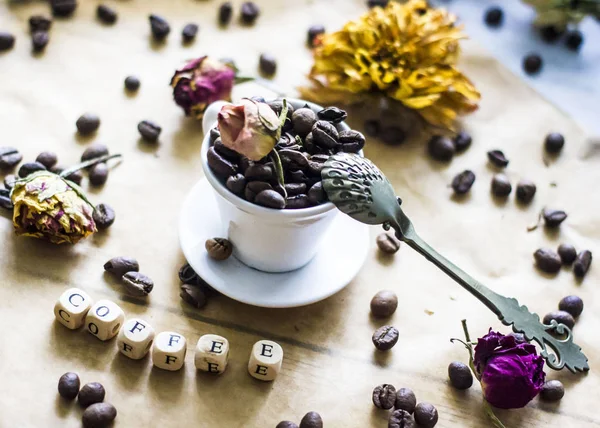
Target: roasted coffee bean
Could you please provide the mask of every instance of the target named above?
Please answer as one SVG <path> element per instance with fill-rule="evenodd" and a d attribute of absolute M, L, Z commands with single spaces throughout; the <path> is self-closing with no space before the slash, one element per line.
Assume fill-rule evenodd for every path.
<path fill-rule="evenodd" d="M 311 411 L 306 414 L 302 419 L 300 423 L 299 428 L 323 428 L 323 422 L 321 416 L 317 412 Z"/>
<path fill-rule="evenodd" d="M 304 137 L 311 131 L 313 126 L 317 120 L 316 114 L 312 109 L 308 108 L 300 108 L 295 111 L 292 115 L 292 123 L 295 131 L 299 136 Z"/>
<path fill-rule="evenodd" d="M 88 135 L 96 132 L 100 125 L 100 118 L 96 115 L 92 113 L 85 113 L 76 120 L 76 125 L 78 132 L 82 135 Z"/>
<path fill-rule="evenodd" d="M 382 7 L 383 8 L 387 6 L 390 0 L 367 0 L 367 6 L 370 8 L 378 7 Z"/>
<path fill-rule="evenodd" d="M 321 173 L 324 167 L 324 163 L 315 162 L 311 160 L 309 160 L 308 165 L 306 169 L 306 173 L 310 176 L 317 177 L 315 178 L 319 178 L 321 177 Z"/>
<path fill-rule="evenodd" d="M 266 164 L 253 164 L 246 169 L 244 175 L 247 181 L 269 181 L 274 179 L 275 175 L 273 169 L 270 165 Z"/>
<path fill-rule="evenodd" d="M 87 407 L 93 404 L 103 402 L 105 395 L 105 389 L 100 383 L 96 382 L 92 382 L 84 385 L 79 392 L 78 396 L 78 400 L 79 404 L 83 407 Z"/>
<path fill-rule="evenodd" d="M 584 308 L 584 304 L 582 299 L 577 296 L 572 295 L 564 297 L 560 302 L 558 306 L 559 310 L 569 313 L 572 317 L 576 318 L 580 316 Z"/>
<path fill-rule="evenodd" d="M 301 194 L 305 194 L 306 192 L 307 187 L 305 183 L 285 183 L 284 187 L 288 196 L 293 196 Z"/>
<path fill-rule="evenodd" d="M 345 130 L 340 132 L 339 133 L 339 142 L 342 146 L 342 151 L 349 153 L 357 153 L 362 150 L 365 144 L 365 138 L 363 134 L 357 131 L 351 130 Z"/>
<path fill-rule="evenodd" d="M 220 137 L 220 131 L 217 129 L 219 128 L 213 127 L 215 128 L 211 128 L 209 135 L 209 140 L 210 144 L 214 144 Z"/>
<path fill-rule="evenodd" d="M 428 145 L 428 151 L 432 158 L 439 161 L 450 161 L 453 157 L 456 150 L 454 143 L 450 138 L 443 136 L 439 135 L 435 135 L 430 138 Z"/>
<path fill-rule="evenodd" d="M 543 40 L 548 43 L 554 43 L 564 34 L 564 30 L 560 29 L 553 25 L 547 25 L 540 28 L 540 35 Z"/>
<path fill-rule="evenodd" d="M 48 32 L 52 25 L 52 19 L 42 15 L 34 15 L 29 18 L 29 27 L 32 34 L 36 32 L 41 31 Z"/>
<path fill-rule="evenodd" d="M 153 143 L 157 141 L 161 133 L 162 129 L 159 125 L 151 121 L 145 120 L 138 123 L 137 128 L 141 136 L 145 141 Z"/>
<path fill-rule="evenodd" d="M 208 300 L 206 294 L 202 288 L 196 285 L 188 284 L 183 284 L 180 288 L 180 297 L 187 303 L 199 309 L 203 308 L 206 304 Z"/>
<path fill-rule="evenodd" d="M 397 392 L 396 396 L 395 407 L 396 409 L 400 409 L 405 411 L 411 414 L 414 412 L 417 402 L 415 394 L 410 388 L 400 388 Z"/>
<path fill-rule="evenodd" d="M 307 208 L 311 206 L 308 196 L 305 194 L 298 194 L 300 195 L 290 196 L 286 198 L 285 208 L 290 209 L 300 209 Z"/>
<path fill-rule="evenodd" d="M 484 19 L 486 24 L 491 27 L 497 27 L 502 25 L 504 17 L 504 13 L 502 9 L 498 7 L 491 7 L 486 10 Z"/>
<path fill-rule="evenodd" d="M 91 167 L 89 171 L 89 180 L 91 185 L 96 186 L 101 186 L 105 184 L 107 180 L 109 172 L 108 165 L 104 163 L 99 163 Z"/>
<path fill-rule="evenodd" d="M 99 158 L 108 155 L 109 153 L 108 147 L 100 143 L 96 143 L 89 146 L 83 153 L 81 157 L 81 162 L 84 162 L 90 160 Z"/>
<path fill-rule="evenodd" d="M 164 41 L 170 32 L 170 26 L 168 22 L 163 18 L 159 16 L 153 14 L 149 16 L 149 20 L 151 28 L 152 35 L 156 41 Z"/>
<path fill-rule="evenodd" d="M 330 155 L 326 154 L 315 154 L 310 156 L 310 161 L 312 161 L 324 164 L 324 163 L 328 161 L 330 157 Z"/>
<path fill-rule="evenodd" d="M 190 263 L 186 263 L 179 269 L 178 276 L 181 282 L 185 284 L 200 285 L 204 283 L 203 281 L 189 264 Z"/>
<path fill-rule="evenodd" d="M 272 186 L 268 183 L 260 181 L 254 181 L 248 183 L 245 188 L 244 195 L 245 199 L 250 202 L 254 202 L 256 198 L 259 193 L 265 190 L 273 190 Z"/>
<path fill-rule="evenodd" d="M 561 270 L 562 263 L 561 259 L 557 253 L 550 249 L 545 248 L 537 249 L 534 254 L 534 258 L 536 262 L 537 267 L 541 270 L 547 273 L 556 273 Z"/>
<path fill-rule="evenodd" d="M 526 73 L 530 75 L 538 73 L 541 69 L 543 64 L 542 58 L 537 54 L 531 53 L 526 56 L 523 61 L 523 68 Z"/>
<path fill-rule="evenodd" d="M 284 197 L 280 194 L 274 190 L 264 190 L 257 195 L 254 201 L 256 204 L 275 209 L 281 209 L 285 208 L 286 203 Z"/>
<path fill-rule="evenodd" d="M 496 174 L 493 178 L 491 184 L 491 190 L 494 196 L 499 197 L 506 197 L 510 194 L 512 190 L 512 186 L 508 177 L 504 174 Z"/>
<path fill-rule="evenodd" d="M 347 112 L 343 110 L 336 107 L 328 107 L 321 110 L 317 113 L 318 119 L 336 124 L 340 123 L 347 118 Z"/>
<path fill-rule="evenodd" d="M 469 388 L 473 385 L 473 375 L 469 367 L 465 364 L 461 362 L 452 362 L 448 367 L 448 375 L 451 383 L 454 388 L 461 390 L 465 390 Z"/>
<path fill-rule="evenodd" d="M 80 186 L 83 178 L 82 170 L 78 170 L 65 177 L 65 179 L 70 181 Z M 63 172 L 63 168 L 57 167 L 52 168 L 52 172 L 59 175 Z"/>
<path fill-rule="evenodd" d="M 118 277 L 122 277 L 124 275 L 129 272 L 139 272 L 139 264 L 137 260 L 131 257 L 119 256 L 111 259 L 104 264 L 105 271 Z"/>
<path fill-rule="evenodd" d="M 394 405 L 396 397 L 396 390 L 394 386 L 389 384 L 381 384 L 374 388 L 372 395 L 372 400 L 375 406 L 380 409 L 391 409 Z"/>
<path fill-rule="evenodd" d="M 20 178 L 24 178 L 36 172 L 46 170 L 45 166 L 38 162 L 29 162 L 21 165 L 18 171 L 18 175 Z"/>
<path fill-rule="evenodd" d="M 144 297 L 146 296 L 153 290 L 154 284 L 153 280 L 147 276 L 136 271 L 132 271 L 125 273 L 122 277 L 122 282 L 126 293 L 133 296 Z"/>
<path fill-rule="evenodd" d="M 318 182 L 311 186 L 308 193 L 309 202 L 313 205 L 318 205 L 325 202 L 328 199 L 322 185 L 322 181 L 318 181 Z"/>
<path fill-rule="evenodd" d="M 544 221 L 546 226 L 552 228 L 558 227 L 568 216 L 564 211 L 560 210 L 548 209 L 547 208 L 543 210 L 543 215 Z"/>
<path fill-rule="evenodd" d="M 0 207 L 7 210 L 12 211 L 14 208 L 11 198 L 9 196 L 9 192 L 4 189 L 0 189 Z"/>
<path fill-rule="evenodd" d="M 9 191 L 13 188 L 16 181 L 17 181 L 17 177 L 15 175 L 11 174 L 7 175 L 6 175 L 4 179 L 4 185 Z"/>
<path fill-rule="evenodd" d="M 325 33 L 325 27 L 322 25 L 314 25 L 309 28 L 309 29 L 307 33 L 307 42 L 308 46 L 312 47 L 316 47 L 318 43 L 318 37 L 323 34 Z"/>
<path fill-rule="evenodd" d="M 235 194 L 239 195 L 243 194 L 245 188 L 247 183 L 245 177 L 241 174 L 238 173 L 227 178 L 226 186 L 229 190 Z"/>
<path fill-rule="evenodd" d="M 140 85 L 140 80 L 135 76 L 129 76 L 125 79 L 124 83 L 126 90 L 133 92 L 137 91 L 139 89 Z"/>
<path fill-rule="evenodd" d="M 42 52 L 46 47 L 49 41 L 49 32 L 39 31 L 32 34 L 32 48 L 34 52 Z"/>
<path fill-rule="evenodd" d="M 112 24 L 116 23 L 118 16 L 116 11 L 110 7 L 104 4 L 99 4 L 96 11 L 98 19 L 107 24 Z"/>
<path fill-rule="evenodd" d="M 386 318 L 391 316 L 396 310 L 398 306 L 398 298 L 396 294 L 392 291 L 388 290 L 383 290 L 376 293 L 373 297 L 370 303 L 371 314 L 375 317 L 380 318 Z"/>
<path fill-rule="evenodd" d="M 569 313 L 561 310 L 556 310 L 558 311 L 553 311 L 545 315 L 543 319 L 543 323 L 549 326 L 554 319 L 558 324 L 563 324 L 572 330 L 575 325 L 575 320 L 573 316 Z"/>
<path fill-rule="evenodd" d="M 231 2 L 224 2 L 219 6 L 218 19 L 219 23 L 222 25 L 228 25 L 231 20 L 233 9 Z"/>
<path fill-rule="evenodd" d="M 244 2 L 241 7 L 241 13 L 240 18 L 242 23 L 249 25 L 254 24 L 260 13 L 259 7 L 253 2 L 249 1 L 250 2 Z"/>
<path fill-rule="evenodd" d="M 267 53 L 262 53 L 259 58 L 259 68 L 260 72 L 266 75 L 270 76 L 275 74 L 277 69 L 277 63 L 275 57 Z"/>
<path fill-rule="evenodd" d="M 205 248 L 209 256 L 213 259 L 221 261 L 228 259 L 232 255 L 233 247 L 232 243 L 228 240 L 223 238 L 210 238 L 205 243 Z"/>
<path fill-rule="evenodd" d="M 80 385 L 80 380 L 77 374 L 72 372 L 67 372 L 60 377 L 58 384 L 58 392 L 60 396 L 66 399 L 71 400 L 75 399 L 79 393 Z"/>
<path fill-rule="evenodd" d="M 20 154 L 16 148 L 10 147 L 0 147 L 0 170 L 8 170 L 13 168 L 23 159 L 22 154 Z"/>
<path fill-rule="evenodd" d="M 564 396 L 565 392 L 564 385 L 558 380 L 549 380 L 544 383 L 540 392 L 540 398 L 545 401 L 549 402 L 553 402 L 561 400 Z"/>
<path fill-rule="evenodd" d="M 339 145 L 338 141 L 339 135 L 337 130 L 334 125 L 327 121 L 323 120 L 318 120 L 313 126 L 311 133 L 315 144 L 323 148 L 332 149 Z"/>
<path fill-rule="evenodd" d="M 577 256 L 573 265 L 573 270 L 576 277 L 583 278 L 586 274 L 591 266 L 592 258 L 592 254 L 590 250 L 585 250 L 580 252 Z"/>
<path fill-rule="evenodd" d="M 438 412 L 436 408 L 431 404 L 426 402 L 419 402 L 415 408 L 414 415 L 415 420 L 417 424 L 421 427 L 426 428 L 433 428 L 437 424 L 438 420 Z"/>
<path fill-rule="evenodd" d="M 374 333 L 372 337 L 373 343 L 378 350 L 383 351 L 387 351 L 391 349 L 397 342 L 399 338 L 399 331 L 393 326 L 388 325 L 378 328 Z"/>
<path fill-rule="evenodd" d="M 237 162 L 240 158 L 240 154 L 234 150 L 230 149 L 223 144 L 221 138 L 219 137 L 213 142 L 213 146 L 217 153 L 229 160 L 233 162 Z"/>
<path fill-rule="evenodd" d="M 37 156 L 36 161 L 37 162 L 41 163 L 43 165 L 49 170 L 56 165 L 57 161 L 57 156 L 55 153 L 51 152 L 42 152 Z"/>
<path fill-rule="evenodd" d="M 99 231 L 109 228 L 114 222 L 115 220 L 115 213 L 113 209 L 108 204 L 101 203 L 96 206 L 93 214 L 93 218 Z"/>
<path fill-rule="evenodd" d="M 54 16 L 65 17 L 71 16 L 77 7 L 77 0 L 50 0 L 50 5 Z"/>
<path fill-rule="evenodd" d="M 415 428 L 416 426 L 415 422 L 412 415 L 406 411 L 401 409 L 393 411 L 390 415 L 388 423 L 388 428 Z"/>
<path fill-rule="evenodd" d="M 489 161 L 496 166 L 502 168 L 506 167 L 509 163 L 509 161 L 505 156 L 503 152 L 499 150 L 491 150 L 493 151 L 488 151 L 487 154 Z"/>
<path fill-rule="evenodd" d="M 117 410 L 111 403 L 94 403 L 84 411 L 82 418 L 83 428 L 105 428 L 112 426 L 112 422 L 117 417 Z"/>
<path fill-rule="evenodd" d="M 365 132 L 368 136 L 375 137 L 379 135 L 381 128 L 379 121 L 375 120 L 366 120 L 364 124 L 364 128 Z"/>
<path fill-rule="evenodd" d="M 558 248 L 558 253 L 561 259 L 563 264 L 567 265 L 571 265 L 575 260 L 577 256 L 576 250 L 574 246 L 569 244 L 561 244 Z"/>
<path fill-rule="evenodd" d="M 464 131 L 461 131 L 455 136 L 453 140 L 455 145 L 456 151 L 459 152 L 466 150 L 471 144 L 472 143 L 472 139 L 471 135 Z"/>
<path fill-rule="evenodd" d="M 312 132 L 309 132 L 306 136 L 304 140 L 304 145 L 303 143 L 304 148 L 307 152 L 308 153 L 312 155 L 319 153 L 322 150 L 314 144 L 314 140 Z"/>
<path fill-rule="evenodd" d="M 276 99 L 267 103 L 275 113 L 279 116 L 281 113 L 283 109 L 283 99 Z M 292 116 L 295 110 L 293 106 L 293 105 L 288 102 L 287 103 L 288 111 L 287 116 L 290 120 L 291 121 Z"/>
<path fill-rule="evenodd" d="M 544 145 L 546 152 L 553 154 L 559 153 L 563 148 L 565 143 L 565 139 L 563 135 L 559 133 L 554 132 L 547 135 L 545 139 Z"/>
<path fill-rule="evenodd" d="M 565 44 L 567 48 L 574 51 L 578 51 L 583 43 L 584 39 L 582 32 L 578 30 L 572 30 L 567 32 L 565 40 Z"/>
<path fill-rule="evenodd" d="M 7 32 L 0 31 L 0 52 L 9 50 L 13 48 L 15 43 L 15 39 L 14 35 Z"/>
<path fill-rule="evenodd" d="M 190 23 L 186 25 L 185 25 L 182 31 L 182 38 L 185 43 L 189 43 L 193 41 L 196 37 L 199 29 L 198 25 L 194 23 Z"/>
<path fill-rule="evenodd" d="M 311 181 L 309 178 L 303 171 L 299 170 L 294 170 L 292 171 L 288 171 L 289 181 L 295 183 L 304 183 L 308 186 L 310 181 Z"/>
<path fill-rule="evenodd" d="M 534 197 L 537 189 L 535 184 L 529 180 L 523 179 L 518 182 L 516 190 L 516 197 L 518 201 L 525 204 L 530 203 Z"/>
<path fill-rule="evenodd" d="M 470 170 L 466 170 L 455 176 L 451 184 L 453 189 L 456 194 L 464 194 L 470 191 L 471 188 L 474 183 L 476 178 L 474 173 Z"/>
<path fill-rule="evenodd" d="M 305 169 L 308 165 L 308 160 L 306 156 L 302 152 L 288 149 L 283 149 L 278 151 L 278 153 L 284 166 L 290 169 Z"/>
<path fill-rule="evenodd" d="M 378 247 L 381 252 L 388 254 L 394 254 L 399 250 L 400 246 L 400 241 L 392 235 L 387 233 L 382 233 L 377 236 L 376 241 Z"/>
<path fill-rule="evenodd" d="M 298 425 L 293 422 L 289 421 L 280 421 L 275 428 L 299 428 Z"/>

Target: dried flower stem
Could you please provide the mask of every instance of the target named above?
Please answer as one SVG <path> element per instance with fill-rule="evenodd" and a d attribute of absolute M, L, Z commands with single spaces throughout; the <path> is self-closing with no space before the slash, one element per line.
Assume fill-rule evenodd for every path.
<path fill-rule="evenodd" d="M 284 186 L 285 184 L 284 180 L 284 176 L 282 164 L 279 155 L 275 149 L 270 152 L 269 156 L 273 162 L 277 176 L 278 182 L 283 190 L 285 199 L 287 197 L 287 193 Z"/>
<path fill-rule="evenodd" d="M 86 161 L 65 170 L 59 174 L 60 177 L 65 178 L 77 171 L 90 167 L 99 163 L 102 163 L 114 158 L 117 158 L 123 156 L 120 154 L 115 154 L 111 155 L 107 155 L 97 158 Z"/>
<path fill-rule="evenodd" d="M 491 406 L 487 400 L 483 399 L 483 404 L 484 410 L 486 414 L 491 421 L 494 427 L 499 428 L 506 428 L 504 424 L 500 421 L 494 413 L 494 412 Z"/>

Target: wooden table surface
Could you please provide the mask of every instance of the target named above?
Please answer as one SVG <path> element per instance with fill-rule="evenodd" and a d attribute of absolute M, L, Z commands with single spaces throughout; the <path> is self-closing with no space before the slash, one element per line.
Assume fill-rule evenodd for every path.
<path fill-rule="evenodd" d="M 0 3 L 0 29 L 14 32 L 19 37 L 13 51 L 0 55 L 0 145 L 17 146 L 30 161 L 45 149 L 57 152 L 62 165 L 74 164 L 91 141 L 101 142 L 125 156 L 102 189 L 88 188 L 92 201 L 110 203 L 118 213 L 114 227 L 76 246 L 58 246 L 14 236 L 9 218 L 0 217 L 0 320 L 1 324 L 0 369 L 3 391 L 0 403 L 0 427 L 80 427 L 81 411 L 75 403 L 66 406 L 55 391 L 59 376 L 68 370 L 78 372 L 83 382 L 99 381 L 106 386 L 108 400 L 118 408 L 117 427 L 274 427 L 282 418 L 298 421 L 310 409 L 320 412 L 327 427 L 387 427 L 387 412 L 375 409 L 370 400 L 373 387 L 383 382 L 414 389 L 419 400 L 433 403 L 440 412 L 439 427 L 490 427 L 482 411 L 480 387 L 459 393 L 448 386 L 446 368 L 452 360 L 466 361 L 466 351 L 448 339 L 462 336 L 460 319 L 468 319 L 473 337 L 483 335 L 489 327 L 507 332 L 489 310 L 405 245 L 393 259 L 380 257 L 373 238 L 381 231 L 374 227 L 371 252 L 359 275 L 339 294 L 312 306 L 282 310 L 254 308 L 220 296 L 211 300 L 204 310 L 194 310 L 180 300 L 177 270 L 185 262 L 178 246 L 177 225 L 180 205 L 187 192 L 202 176 L 199 157 L 202 136 L 200 123 L 184 117 L 172 101 L 168 82 L 174 69 L 187 59 L 205 54 L 233 57 L 245 72 L 254 73 L 260 52 L 271 52 L 280 61 L 275 83 L 289 91 L 303 82 L 311 60 L 304 43 L 307 27 L 320 22 L 333 30 L 365 10 L 362 0 L 296 1 L 258 0 L 263 13 L 253 29 L 234 23 L 224 31 L 215 24 L 217 1 L 171 0 L 111 2 L 119 11 L 119 22 L 111 28 L 99 24 L 94 17 L 95 2 L 82 1 L 74 18 L 55 22 L 45 55 L 32 56 L 27 33 L 27 18 L 35 12 L 47 11 L 45 3 Z M 390 178 L 421 235 L 453 261 L 498 292 L 516 297 L 541 315 L 556 308 L 559 299 L 568 294 L 579 294 L 587 305 L 575 328 L 575 339 L 589 357 L 592 370 L 586 376 L 550 371 L 548 378 L 564 381 L 567 391 L 560 404 L 545 404 L 536 399 L 523 410 L 497 412 L 508 427 L 592 427 L 600 424 L 596 406 L 600 397 L 599 356 L 600 301 L 597 297 L 600 269 L 593 268 L 580 284 L 567 268 L 552 278 L 534 269 L 532 255 L 537 248 L 571 242 L 579 249 L 599 250 L 600 152 L 570 118 L 535 93 L 472 42 L 466 42 L 462 65 L 484 94 L 480 110 L 464 122 L 474 141 L 472 148 L 443 166 L 425 156 L 424 135 L 395 148 L 370 139 L 365 152 Z M 150 360 L 132 361 L 117 352 L 115 341 L 102 342 L 84 331 L 70 331 L 54 321 L 52 308 L 64 288 L 75 286 L 86 290 L 94 299 L 111 298 L 129 315 L 147 319 L 157 331 L 175 330 L 186 336 L 189 350 L 184 368 L 175 373 L 154 369 Z M 520 177 L 535 180 L 539 191 L 530 207 L 518 207 L 512 195 L 505 204 L 490 197 L 488 184 L 494 172 L 487 164 L 485 153 L 492 148 L 503 149 L 511 161 L 507 172 L 514 184 Z M 117 285 L 103 274 L 103 262 L 116 255 L 133 255 L 157 284 L 146 304 L 122 296 Z M 369 300 L 376 291 L 387 288 L 397 291 L 401 303 L 390 322 L 400 330 L 400 341 L 391 353 L 375 353 L 370 335 L 382 322 L 369 318 Z M 200 334 L 215 333 L 227 337 L 231 345 L 230 367 L 220 377 L 195 372 L 192 350 Z M 247 375 L 246 364 L 252 344 L 262 338 L 278 341 L 286 352 L 282 372 L 274 383 L 261 383 Z M 565 209 L 570 215 L 557 234 L 526 230 L 543 206 Z M 478 177 L 467 200 L 455 202 L 447 185 L 455 174 L 469 167 Z M 150 42 L 147 14 L 160 13 L 170 21 L 173 32 L 163 47 Z M 563 154 L 546 166 L 543 161 L 542 140 L 549 131 L 563 132 L 567 142 Z M 89 139 L 76 136 L 75 119 L 85 111 L 97 112 L 103 121 L 98 134 Z M 164 128 L 158 147 L 139 142 L 136 125 L 142 119 L 154 120 Z M 191 46 L 181 46 L 179 31 L 189 20 L 201 24 L 198 40 Z M 125 75 L 137 74 L 143 82 L 137 96 L 127 96 L 122 89 Z M 353 117 L 357 128 L 366 117 Z"/>

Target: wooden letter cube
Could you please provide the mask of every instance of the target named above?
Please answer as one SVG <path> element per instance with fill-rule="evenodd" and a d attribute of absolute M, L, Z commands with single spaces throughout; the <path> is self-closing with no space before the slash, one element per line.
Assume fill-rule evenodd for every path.
<path fill-rule="evenodd" d="M 182 368 L 187 350 L 185 337 L 177 333 L 168 331 L 159 333 L 155 338 L 152 350 L 152 356 L 153 364 L 157 367 L 165 370 L 176 371 Z"/>
<path fill-rule="evenodd" d="M 228 340 L 220 336 L 211 334 L 207 334 L 199 338 L 195 352 L 195 365 L 197 369 L 208 372 L 220 374 L 224 372 L 227 366 L 229 354 L 229 344 Z"/>
<path fill-rule="evenodd" d="M 139 318 L 131 318 L 124 323 L 118 335 L 117 342 L 117 346 L 120 352 L 132 359 L 142 359 L 149 351 L 155 336 L 154 330 L 150 324 Z"/>
<path fill-rule="evenodd" d="M 121 326 L 124 321 L 124 312 L 118 305 L 111 301 L 107 300 L 100 300 L 92 306 L 87 315 L 85 321 L 87 330 L 99 339 L 105 341 L 110 339 L 117 335 Z"/>
<path fill-rule="evenodd" d="M 260 340 L 254 344 L 250 357 L 248 367 L 249 374 L 254 378 L 265 381 L 271 381 L 276 378 L 281 368 L 283 359 L 283 350 L 280 345 L 275 342 L 267 340 Z"/>
<path fill-rule="evenodd" d="M 70 288 L 61 295 L 54 306 L 54 313 L 57 320 L 58 321 L 69 329 L 76 329 L 84 325 L 85 318 L 93 303 L 92 299 L 88 294 L 81 290 L 76 288 Z"/>

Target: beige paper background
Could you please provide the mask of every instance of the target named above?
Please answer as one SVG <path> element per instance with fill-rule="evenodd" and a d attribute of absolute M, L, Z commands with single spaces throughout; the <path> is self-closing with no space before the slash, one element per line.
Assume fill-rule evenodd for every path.
<path fill-rule="evenodd" d="M 59 376 L 66 371 L 78 372 L 83 382 L 98 381 L 107 387 L 107 400 L 118 408 L 117 427 L 274 427 L 282 418 L 298 421 L 309 409 L 322 413 L 326 427 L 386 427 L 387 412 L 375 410 L 370 400 L 373 387 L 382 382 L 414 388 L 420 401 L 435 403 L 440 413 L 439 427 L 489 427 L 481 408 L 479 386 L 462 394 L 447 386 L 447 363 L 466 359 L 464 348 L 450 344 L 449 337 L 461 337 L 460 319 L 468 318 L 473 336 L 481 336 L 489 326 L 501 327 L 491 312 L 405 245 L 393 260 L 381 258 L 373 248 L 362 271 L 346 289 L 326 301 L 305 308 L 273 310 L 245 306 L 224 297 L 215 298 L 200 312 L 180 302 L 177 270 L 184 261 L 177 242 L 178 208 L 189 189 L 201 176 L 200 160 L 201 124 L 185 118 L 171 100 L 168 82 L 173 70 L 186 59 L 208 53 L 219 57 L 232 56 L 244 71 L 254 72 L 260 51 L 272 52 L 280 62 L 275 82 L 284 89 L 297 86 L 310 66 L 310 53 L 304 46 L 306 28 L 319 21 L 334 30 L 364 10 L 363 0 L 297 1 L 258 0 L 263 12 L 255 28 L 244 28 L 234 22 L 227 31 L 216 28 L 216 1 L 172 0 L 110 2 L 119 10 L 119 21 L 113 28 L 100 25 L 94 19 L 95 2 L 85 0 L 73 19 L 55 22 L 46 54 L 32 57 L 27 33 L 27 16 L 46 10 L 46 4 L 0 5 L 0 28 L 18 34 L 14 51 L 0 55 L 0 144 L 17 146 L 30 161 L 42 150 L 57 151 L 62 165 L 74 164 L 90 141 L 102 142 L 125 157 L 102 190 L 89 189 L 93 202 L 109 202 L 118 213 L 114 227 L 74 247 L 57 247 L 34 240 L 14 237 L 9 219 L 0 218 L 0 319 L 1 427 L 79 427 L 81 411 L 76 404 L 65 405 L 55 392 Z M 599 207 L 600 156 L 585 144 L 585 134 L 577 125 L 471 42 L 465 45 L 463 66 L 484 94 L 480 110 L 465 122 L 474 139 L 473 147 L 448 165 L 435 164 L 424 155 L 423 141 L 412 141 L 400 147 L 389 147 L 371 139 L 365 151 L 392 180 L 418 230 L 433 246 L 496 291 L 514 296 L 540 314 L 551 311 L 563 295 L 579 294 L 587 306 L 575 330 L 576 339 L 590 359 L 591 372 L 583 376 L 552 372 L 547 377 L 564 381 L 568 391 L 560 404 L 545 404 L 535 400 L 523 410 L 498 413 L 508 427 L 598 427 L 600 302 L 596 296 L 600 269 L 594 268 L 580 285 L 566 268 L 553 279 L 539 273 L 532 265 L 532 253 L 540 246 L 556 247 L 561 241 L 597 251 L 600 226 Z M 159 331 L 174 330 L 186 335 L 189 351 L 184 369 L 174 374 L 153 368 L 150 360 L 132 361 L 117 353 L 114 341 L 102 343 L 84 331 L 70 331 L 53 321 L 52 307 L 59 294 L 70 285 L 83 288 L 96 299 L 109 298 L 119 303 L 128 316 L 141 316 Z M 539 192 L 530 207 L 518 207 L 512 195 L 506 203 L 495 202 L 489 195 L 490 170 L 484 153 L 493 148 L 502 148 L 511 161 L 507 171 L 513 182 L 525 176 L 537 182 Z M 103 275 L 103 262 L 116 255 L 133 255 L 156 284 L 147 305 L 122 297 L 116 284 Z M 398 345 L 388 354 L 375 353 L 369 337 L 381 323 L 369 319 L 370 296 L 383 287 L 396 290 L 402 304 L 390 321 L 402 332 Z M 283 371 L 275 383 L 259 383 L 245 373 L 250 346 L 261 337 L 278 341 L 286 352 Z M 221 377 L 195 373 L 192 348 L 201 334 L 224 334 L 231 343 L 231 365 Z M 544 205 L 566 209 L 570 216 L 557 234 L 526 231 Z M 453 201 L 448 184 L 455 174 L 467 168 L 474 170 L 478 177 L 470 196 L 463 202 Z M 564 153 L 547 167 L 542 161 L 542 136 L 556 129 L 568 138 Z M 167 17 L 173 32 L 164 46 L 152 45 L 146 17 L 151 11 Z M 75 119 L 86 110 L 98 113 L 103 121 L 96 137 L 84 140 L 75 135 Z M 163 128 L 160 146 L 148 146 L 138 140 L 136 125 L 142 119 L 156 120 Z M 180 42 L 180 29 L 191 20 L 202 26 L 196 43 L 185 48 Z M 133 73 L 143 81 L 139 93 L 131 98 L 122 91 L 123 78 Z"/>

